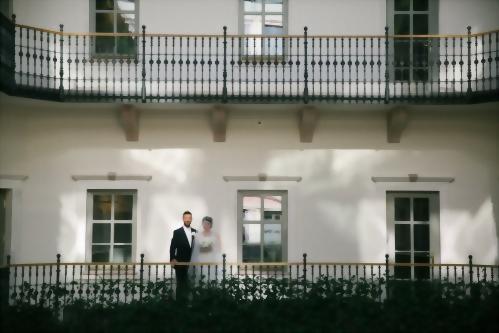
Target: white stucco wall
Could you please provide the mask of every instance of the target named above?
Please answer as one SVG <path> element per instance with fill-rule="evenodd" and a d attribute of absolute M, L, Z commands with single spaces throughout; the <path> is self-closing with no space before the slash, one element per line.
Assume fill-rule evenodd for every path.
<path fill-rule="evenodd" d="M 386 0 L 289 0 L 289 23 L 288 33 L 293 34 L 302 34 L 304 26 L 308 26 L 311 34 L 383 34 L 386 23 Z M 239 0 L 142 0 L 140 4 L 140 24 L 146 24 L 148 32 L 177 33 L 203 33 L 212 34 L 221 33 L 224 25 L 228 26 L 229 33 L 239 33 Z M 14 0 L 14 12 L 19 23 L 59 30 L 59 24 L 65 24 L 65 31 L 82 32 L 89 31 L 89 0 Z M 499 25 L 499 0 L 439 0 L 439 33 L 465 33 L 467 24 L 476 32 L 497 29 Z"/>
<path fill-rule="evenodd" d="M 147 260 L 167 260 L 171 231 L 181 225 L 181 214 L 186 208 L 194 213 L 194 226 L 200 227 L 200 218 L 205 215 L 213 216 L 229 260 L 237 259 L 237 189 L 283 189 L 289 192 L 288 260 L 300 260 L 302 252 L 308 252 L 309 260 L 338 261 L 382 261 L 386 251 L 386 190 L 432 190 L 440 192 L 440 224 L 441 262 L 465 262 L 468 254 L 473 254 L 477 263 L 498 262 L 498 234 L 499 176 L 498 139 L 499 117 L 495 112 L 432 110 L 414 112 L 401 144 L 386 144 L 384 112 L 355 110 L 323 112 L 313 144 L 299 144 L 294 106 L 287 111 L 264 110 L 257 106 L 231 112 L 226 143 L 213 143 L 205 111 L 185 108 L 176 111 L 146 110 L 141 117 L 140 142 L 126 142 L 112 106 L 75 106 L 29 101 L 17 105 L 3 99 L 0 116 L 0 174 L 24 174 L 30 177 L 25 182 L 0 180 L 0 187 L 14 189 L 12 252 L 14 262 L 34 262 L 54 259 L 57 252 L 63 253 L 65 262 L 85 259 L 86 194 L 88 189 L 138 189 L 137 256 L 144 251 Z M 373 184 L 371 176 L 402 176 L 415 172 L 421 176 L 455 176 L 456 182 L 449 184 Z M 153 175 L 152 182 L 74 182 L 70 176 L 76 174 L 106 174 L 111 171 L 121 174 Z M 223 182 L 223 175 L 255 175 L 262 172 L 272 175 L 304 177 L 301 183 Z"/>
<path fill-rule="evenodd" d="M 313 144 L 299 144 L 295 112 L 265 110 L 257 106 L 232 113 L 226 143 L 216 144 L 212 142 L 206 114 L 197 107 L 185 107 L 177 111 L 147 110 L 142 114 L 140 142 L 126 143 L 111 106 L 55 104 L 32 101 L 17 101 L 0 96 L 0 174 L 26 174 L 30 178 L 25 182 L 0 180 L 0 187 L 13 189 L 12 254 L 14 262 L 32 262 L 53 260 L 57 252 L 63 253 L 65 261 L 85 259 L 86 193 L 88 189 L 107 188 L 138 189 L 137 254 L 145 252 L 147 260 L 166 260 L 172 230 L 180 225 L 181 212 L 188 208 L 194 212 L 194 225 L 199 226 L 202 215 L 212 215 L 230 260 L 235 260 L 237 251 L 236 194 L 238 189 L 284 189 L 289 191 L 288 260 L 300 260 L 302 252 L 308 252 L 310 260 L 343 261 L 381 261 L 386 251 L 386 190 L 432 190 L 440 192 L 440 256 L 442 262 L 465 262 L 468 254 L 473 254 L 477 263 L 498 263 L 499 185 L 499 118 L 497 114 L 460 107 L 451 110 L 429 109 L 412 113 L 410 126 L 405 133 L 401 144 L 387 145 L 384 113 L 373 109 L 323 111 Z M 300 34 L 306 24 L 313 34 L 382 34 L 385 23 L 385 0 L 326 1 L 320 0 L 289 0 L 289 34 Z M 147 25 L 149 32 L 188 33 L 220 33 L 224 24 L 233 32 L 238 29 L 238 2 L 234 0 L 188 0 L 143 0 L 140 9 L 140 23 Z M 62 23 L 67 31 L 89 31 L 89 6 L 87 0 L 15 0 L 14 7 L 18 23 L 55 29 Z M 440 0 L 439 33 L 462 33 L 469 24 L 475 32 L 498 28 L 499 0 Z M 410 173 L 431 176 L 448 176 L 457 178 L 453 184 L 373 184 L 370 176 L 403 176 Z M 154 176 L 152 182 L 75 182 L 69 177 L 74 174 L 105 174 L 112 171 L 122 174 L 145 174 Z M 276 175 L 303 176 L 301 183 L 227 183 L 222 180 L 223 175 L 255 175 L 261 172 Z"/>

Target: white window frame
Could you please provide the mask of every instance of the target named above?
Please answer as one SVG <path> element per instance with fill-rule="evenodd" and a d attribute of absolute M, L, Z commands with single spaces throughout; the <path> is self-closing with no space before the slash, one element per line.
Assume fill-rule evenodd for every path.
<path fill-rule="evenodd" d="M 85 260 L 89 263 L 94 263 L 92 260 L 92 246 L 94 243 L 92 242 L 93 224 L 102 223 L 111 223 L 110 242 L 109 244 L 110 248 L 110 262 L 113 262 L 113 245 L 129 245 L 129 243 L 114 243 L 114 223 L 132 223 L 132 229 L 131 256 L 130 261 L 135 263 L 136 257 L 136 241 L 137 219 L 137 190 L 109 189 L 89 189 L 87 192 L 87 206 L 86 241 L 86 252 Z M 112 206 L 111 213 L 111 220 L 93 220 L 93 194 L 106 195 L 111 195 Z M 133 197 L 132 220 L 114 220 L 114 195 L 132 195 Z M 94 262 L 97 264 L 102 264 L 99 262 Z M 101 245 L 99 243 L 95 245 Z"/>
<path fill-rule="evenodd" d="M 263 34 L 265 22 L 265 15 L 283 15 L 283 35 L 288 35 L 288 0 L 283 0 L 283 8 L 282 12 L 265 12 L 265 4 L 267 0 L 262 0 L 262 12 L 249 11 L 245 11 L 244 4 L 244 0 L 239 0 L 239 35 L 247 35 L 245 32 L 244 19 L 245 15 L 260 15 L 262 22 L 262 37 L 274 36 L 272 35 L 267 35 Z M 241 47 L 240 53 L 243 57 L 252 58 L 270 57 L 274 58 L 276 57 L 281 58 L 285 56 L 286 54 L 287 41 L 285 39 L 282 44 L 282 55 L 274 55 L 270 56 L 265 50 L 266 45 L 262 45 L 262 50 L 261 54 L 251 55 L 247 54 L 245 42 Z M 263 38 L 261 43 L 264 43 Z"/>
<path fill-rule="evenodd" d="M 238 224 L 237 229 L 237 241 L 238 249 L 237 254 L 238 262 L 243 263 L 243 241 L 242 237 L 243 231 L 243 224 L 256 224 L 261 225 L 261 246 L 260 261 L 256 263 L 266 264 L 263 260 L 263 249 L 264 231 L 263 224 L 281 224 L 281 244 L 282 248 L 281 252 L 282 256 L 282 262 L 287 262 L 288 254 L 288 190 L 238 190 L 237 195 L 237 220 Z M 243 198 L 248 196 L 259 196 L 261 199 L 262 219 L 258 221 L 248 221 L 244 220 L 243 205 Z M 264 214 L 263 197 L 265 196 L 281 196 L 282 198 L 281 206 L 282 214 L 280 217 L 279 221 L 275 220 L 267 220 L 263 218 Z"/>
<path fill-rule="evenodd" d="M 419 224 L 429 224 L 430 242 L 429 247 L 430 263 L 440 263 L 440 192 L 436 191 L 386 191 L 386 203 L 387 233 L 387 241 L 389 258 L 389 262 L 395 263 L 395 224 L 410 224 L 411 256 L 411 263 L 414 263 L 414 225 Z M 412 203 L 414 198 L 429 198 L 429 222 L 422 222 L 414 221 L 413 214 Z M 410 221 L 404 222 L 395 221 L 395 210 L 394 199 L 397 197 L 411 198 L 411 202 Z M 414 266 L 411 269 L 411 279 L 415 279 Z"/>
<path fill-rule="evenodd" d="M 133 13 L 131 11 L 122 11 L 118 10 L 118 6 L 116 4 L 117 0 L 114 0 L 115 4 L 113 10 L 96 10 L 96 0 L 89 0 L 90 10 L 90 32 L 96 32 L 96 13 L 113 13 L 114 19 L 114 23 L 113 32 L 116 33 L 117 27 L 117 15 L 122 13 Z M 126 58 L 133 58 L 137 56 L 138 50 L 138 38 L 136 41 L 137 43 L 136 54 L 122 54 L 117 52 L 117 42 L 114 43 L 114 49 L 113 53 L 100 53 L 96 52 L 95 38 L 91 38 L 91 52 L 93 57 Z M 140 16 L 140 0 L 135 0 L 135 9 L 133 12 L 135 15 L 135 32 L 138 33 L 140 32 L 140 24 L 139 20 Z"/>
<path fill-rule="evenodd" d="M 386 24 L 389 28 L 389 35 L 394 35 L 395 23 L 395 14 L 405 13 L 410 15 L 410 29 L 411 35 L 413 28 L 413 14 L 428 14 L 428 34 L 438 34 L 439 16 L 439 0 L 428 0 L 428 11 L 413 11 L 413 0 L 410 0 L 410 10 L 402 12 L 395 11 L 395 0 L 386 0 Z M 405 80 L 395 80 L 395 63 L 393 39 L 391 39 L 389 45 L 390 62 L 389 71 L 391 80 L 395 82 L 414 82 L 413 71 L 414 66 L 413 65 L 413 43 L 410 44 L 410 57 L 411 65 L 406 67 L 409 69 L 409 81 Z M 438 61 L 439 51 L 437 45 L 431 45 L 428 56 L 429 63 Z M 439 69 L 434 67 L 432 71 L 429 65 L 428 68 L 428 80 L 422 82 L 428 82 L 431 80 L 437 80 L 439 73 Z M 436 43 L 434 39 L 431 43 Z"/>

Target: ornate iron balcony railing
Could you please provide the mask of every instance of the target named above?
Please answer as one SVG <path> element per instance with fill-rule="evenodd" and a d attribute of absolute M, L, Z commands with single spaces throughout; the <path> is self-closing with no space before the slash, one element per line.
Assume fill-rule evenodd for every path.
<path fill-rule="evenodd" d="M 21 25 L 2 17 L 0 49 L 1 89 L 8 94 L 60 101 L 108 102 L 283 103 L 389 103 L 394 102 L 447 104 L 452 103 L 472 103 L 499 100 L 499 30 L 472 34 L 470 26 L 465 35 L 390 35 L 387 27 L 385 35 L 355 36 L 310 36 L 306 27 L 302 35 L 269 36 L 251 35 L 229 35 L 225 27 L 221 35 L 180 35 L 147 33 L 144 25 L 141 33 L 75 33 L 56 31 Z"/>
<path fill-rule="evenodd" d="M 445 285 L 460 288 L 465 295 L 474 284 L 499 285 L 499 265 L 485 265 L 473 263 L 472 256 L 468 256 L 468 263 L 456 264 L 438 264 L 428 261 L 424 263 L 392 263 L 386 254 L 384 262 L 365 263 L 353 262 L 309 262 L 305 253 L 302 261 L 294 262 L 262 263 L 228 263 L 224 254 L 219 262 L 199 263 L 179 263 L 175 265 L 188 265 L 192 288 L 219 288 L 249 299 L 264 298 L 269 292 L 281 298 L 301 297 L 311 292 L 338 293 L 338 296 L 349 297 L 355 294 L 356 287 L 352 289 L 352 285 L 360 284 L 370 292 L 365 295 L 376 300 L 389 299 L 391 287 L 399 282 L 419 281 Z M 175 270 L 170 262 L 145 262 L 143 253 L 139 262 L 111 263 L 96 262 L 90 263 L 62 262 L 60 253 L 55 263 L 11 264 L 9 255 L 6 266 L 0 267 L 1 301 L 13 304 L 20 303 L 54 307 L 65 306 L 79 300 L 84 300 L 105 304 L 128 303 L 154 297 L 171 297 L 176 288 Z"/>

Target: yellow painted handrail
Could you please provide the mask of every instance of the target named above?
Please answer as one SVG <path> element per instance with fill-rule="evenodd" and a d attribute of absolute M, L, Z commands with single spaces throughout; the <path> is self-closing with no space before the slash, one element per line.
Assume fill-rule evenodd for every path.
<path fill-rule="evenodd" d="M 71 36 L 102 37 L 138 37 L 142 36 L 142 33 L 107 33 L 85 32 L 63 32 L 55 30 L 42 28 L 26 25 L 16 24 L 15 27 L 34 30 L 41 32 L 56 34 L 56 35 Z M 388 38 L 393 38 L 397 39 L 401 38 L 405 39 L 416 38 L 426 39 L 437 38 L 467 38 L 468 36 L 475 37 L 496 33 L 499 33 L 499 29 L 488 31 L 469 34 L 440 34 L 418 35 L 388 35 Z M 222 38 L 224 34 L 178 34 L 156 33 L 145 33 L 145 37 L 167 37 L 216 38 Z M 308 38 L 324 38 L 339 39 L 343 38 L 374 39 L 378 38 L 383 39 L 387 37 L 384 35 L 308 35 Z M 255 35 L 228 34 L 226 38 L 275 38 L 280 39 L 303 38 L 305 37 L 302 35 L 273 35 L 269 36 Z"/>
<path fill-rule="evenodd" d="M 227 262 L 226 267 L 232 266 L 247 267 L 268 267 L 303 266 L 303 262 L 280 262 L 258 263 L 249 263 Z M 384 262 L 365 262 L 361 263 L 347 262 L 307 262 L 307 266 L 378 266 L 382 267 L 387 264 Z M 61 262 L 59 266 L 87 266 L 91 267 L 114 266 L 121 266 L 119 267 L 131 266 L 140 267 L 140 262 L 116 263 L 112 263 L 108 262 L 104 263 L 72 262 Z M 144 262 L 144 266 L 171 266 L 175 265 L 182 266 L 216 266 L 223 267 L 223 262 L 179 262 L 175 263 L 165 262 Z M 388 266 L 393 267 L 395 266 L 400 267 L 468 267 L 470 264 L 422 263 L 397 263 L 389 262 Z M 57 262 L 45 262 L 43 263 L 27 263 L 13 264 L 1 266 L 1 268 L 10 267 L 48 266 L 56 266 Z M 473 267 L 488 268 L 499 268 L 499 265 L 489 264 L 477 264 L 473 263 Z"/>

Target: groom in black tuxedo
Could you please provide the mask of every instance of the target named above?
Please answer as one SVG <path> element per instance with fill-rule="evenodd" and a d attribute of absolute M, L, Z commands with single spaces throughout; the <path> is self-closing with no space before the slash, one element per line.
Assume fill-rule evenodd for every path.
<path fill-rule="evenodd" d="M 176 278 L 177 286 L 176 288 L 177 300 L 185 301 L 186 299 L 189 287 L 188 274 L 188 265 L 174 265 L 178 262 L 183 262 L 187 263 L 191 261 L 192 249 L 194 245 L 194 237 L 196 230 L 190 227 L 192 220 L 192 213 L 186 210 L 183 214 L 183 225 L 181 228 L 174 230 L 173 236 L 170 247 L 170 262 L 172 263 L 176 273 Z"/>

